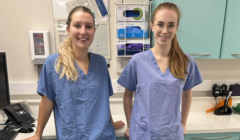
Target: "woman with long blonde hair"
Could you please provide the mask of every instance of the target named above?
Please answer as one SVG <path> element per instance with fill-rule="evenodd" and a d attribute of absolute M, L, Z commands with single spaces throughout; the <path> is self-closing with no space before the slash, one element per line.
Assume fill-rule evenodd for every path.
<path fill-rule="evenodd" d="M 37 129 L 35 135 L 25 140 L 40 140 L 45 126 L 53 109 L 54 114 L 57 138 L 59 140 L 116 140 L 116 135 L 114 129 L 122 128 L 124 124 L 122 121 L 113 122 L 110 110 L 109 96 L 113 95 L 113 92 L 110 78 L 105 58 L 100 55 L 88 52 L 88 48 L 92 44 L 96 30 L 95 26 L 94 17 L 91 11 L 87 7 L 77 6 L 69 13 L 67 23 L 67 29 L 69 36 L 59 47 L 59 54 L 54 54 L 49 56 L 43 66 L 40 77 L 37 91 L 42 97 L 39 108 L 39 112 Z"/>
<path fill-rule="evenodd" d="M 134 55 L 126 67 L 118 80 L 119 84 L 125 87 L 124 98 L 124 109 L 128 127 L 124 135 L 132 140 L 184 140 L 184 135 L 186 132 L 186 123 L 190 108 L 192 93 L 191 89 L 202 82 L 201 76 L 197 66 L 194 60 L 190 55 L 184 54 L 178 43 L 176 33 L 179 27 L 180 13 L 178 7 L 172 3 L 161 3 L 155 10 L 152 16 L 151 26 L 155 39 L 155 46 L 150 50 L 140 53 Z M 133 92 L 135 92 L 134 104 L 132 105 Z M 180 108 L 181 98 L 182 100 L 181 112 Z"/>

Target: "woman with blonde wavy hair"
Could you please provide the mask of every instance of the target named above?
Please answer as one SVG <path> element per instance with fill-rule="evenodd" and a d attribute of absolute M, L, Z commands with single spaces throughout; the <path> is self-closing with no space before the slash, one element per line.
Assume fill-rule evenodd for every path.
<path fill-rule="evenodd" d="M 54 112 L 57 140 L 116 140 L 116 135 L 114 129 L 122 128 L 125 124 L 121 121 L 113 122 L 110 110 L 109 98 L 113 93 L 111 82 L 105 58 L 100 55 L 88 52 L 88 48 L 92 44 L 96 30 L 95 26 L 94 17 L 91 11 L 87 7 L 78 6 L 71 10 L 68 16 L 67 25 L 67 29 L 69 36 L 63 43 L 59 45 L 59 54 L 54 54 L 49 56 L 43 66 L 40 77 L 37 91 L 42 97 L 39 107 L 39 112 L 37 129 L 35 135 L 25 140 L 40 140 L 42 135 L 43 130 L 53 109 Z"/>
<path fill-rule="evenodd" d="M 183 53 L 178 43 L 176 33 L 179 27 L 180 13 L 178 7 L 172 3 L 161 3 L 155 10 L 152 16 L 151 24 L 151 28 L 154 34 L 155 40 L 155 46 L 150 50 L 140 53 L 134 55 L 126 67 L 118 80 L 119 84 L 125 87 L 124 98 L 124 109 L 128 127 L 125 132 L 125 136 L 133 140 L 184 140 L 184 135 L 186 132 L 186 125 L 188 114 L 190 109 L 192 93 L 191 89 L 202 82 L 201 76 L 197 66 L 193 58 L 189 55 Z M 135 91 L 134 105 L 132 106 L 133 91 Z M 182 100 L 181 112 L 180 108 L 181 98 Z"/>

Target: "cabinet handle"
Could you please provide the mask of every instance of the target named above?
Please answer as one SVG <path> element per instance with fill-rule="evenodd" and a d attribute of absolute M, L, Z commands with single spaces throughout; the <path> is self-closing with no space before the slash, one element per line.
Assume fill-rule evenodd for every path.
<path fill-rule="evenodd" d="M 240 55 L 240 53 L 236 53 L 234 54 L 230 54 L 234 56 L 236 55 Z"/>
<path fill-rule="evenodd" d="M 198 55 L 203 56 L 201 55 L 207 56 L 211 55 L 211 53 L 207 53 L 199 54 L 191 53 L 188 55 L 195 55 L 200 56 Z"/>
<path fill-rule="evenodd" d="M 192 137 L 188 139 L 199 139 L 205 140 L 209 139 L 207 140 L 219 139 L 228 138 L 232 136 L 224 136 L 220 137 L 208 137 L 204 138 Z"/>

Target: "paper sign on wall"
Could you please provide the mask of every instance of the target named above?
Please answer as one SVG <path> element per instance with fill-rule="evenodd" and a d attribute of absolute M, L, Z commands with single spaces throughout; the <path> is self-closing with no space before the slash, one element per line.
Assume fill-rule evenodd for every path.
<path fill-rule="evenodd" d="M 108 15 L 108 12 L 106 7 L 103 1 L 104 0 L 72 0 L 70 1 L 65 3 L 67 10 L 69 13 L 74 7 L 79 6 L 84 6 L 88 8 L 92 11 L 93 14 L 96 22 L 97 21 L 100 19 L 101 19 L 107 15 Z"/>

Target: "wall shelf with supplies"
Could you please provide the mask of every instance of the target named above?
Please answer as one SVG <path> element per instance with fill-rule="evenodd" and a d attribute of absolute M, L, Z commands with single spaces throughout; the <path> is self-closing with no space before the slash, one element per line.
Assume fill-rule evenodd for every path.
<path fill-rule="evenodd" d="M 152 1 L 145 1 L 142 3 L 115 3 L 116 9 L 116 14 L 115 12 L 116 18 L 116 53 L 117 63 L 116 67 L 117 69 L 117 73 L 121 73 L 133 55 L 150 49 L 151 48 L 150 41 L 151 32 L 149 26 L 151 16 L 151 5 Z"/>

